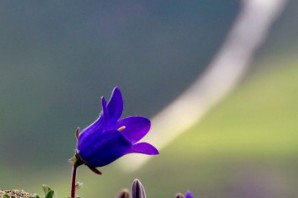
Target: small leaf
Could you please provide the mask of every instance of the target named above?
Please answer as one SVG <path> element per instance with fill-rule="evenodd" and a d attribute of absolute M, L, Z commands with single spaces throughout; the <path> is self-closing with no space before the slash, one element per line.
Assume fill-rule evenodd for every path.
<path fill-rule="evenodd" d="M 3 198 L 10 198 L 10 196 L 5 194 L 4 196 L 3 194 Z"/>
<path fill-rule="evenodd" d="M 55 194 L 53 190 L 51 190 L 46 194 L 45 198 L 55 198 Z"/>
<path fill-rule="evenodd" d="M 51 192 L 51 188 L 48 186 L 44 184 L 43 186 L 42 184 L 42 189 L 43 189 L 45 196 L 50 190 Z"/>
<path fill-rule="evenodd" d="M 46 185 L 42 185 L 43 190 L 45 194 L 45 198 L 55 198 L 55 193 L 50 187 Z"/>

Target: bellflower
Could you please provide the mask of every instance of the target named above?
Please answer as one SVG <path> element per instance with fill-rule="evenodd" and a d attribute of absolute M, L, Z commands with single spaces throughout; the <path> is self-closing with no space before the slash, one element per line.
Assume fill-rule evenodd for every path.
<path fill-rule="evenodd" d="M 101 99 L 102 111 L 99 117 L 90 125 L 84 129 L 81 133 L 77 135 L 78 140 L 77 143 L 77 157 L 85 164 L 91 168 L 100 167 L 104 166 L 127 154 L 134 153 L 140 153 L 150 155 L 155 155 L 159 154 L 158 150 L 153 146 L 146 142 L 139 142 L 148 132 L 150 128 L 150 120 L 144 117 L 136 116 L 132 116 L 120 119 L 123 109 L 123 98 L 120 89 L 115 87 L 108 103 L 103 96 Z"/>

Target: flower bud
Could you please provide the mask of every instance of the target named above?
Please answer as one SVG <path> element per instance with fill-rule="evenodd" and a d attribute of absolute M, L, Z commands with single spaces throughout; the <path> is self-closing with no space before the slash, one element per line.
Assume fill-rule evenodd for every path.
<path fill-rule="evenodd" d="M 132 187 L 132 198 L 146 198 L 146 195 L 144 187 L 141 182 L 137 179 L 136 178 L 133 182 Z"/>
<path fill-rule="evenodd" d="M 119 194 L 117 197 L 118 198 L 130 198 L 130 195 L 128 190 L 127 189 L 123 189 Z"/>
<path fill-rule="evenodd" d="M 176 196 L 176 198 L 185 198 L 183 194 L 181 193 L 177 193 Z"/>

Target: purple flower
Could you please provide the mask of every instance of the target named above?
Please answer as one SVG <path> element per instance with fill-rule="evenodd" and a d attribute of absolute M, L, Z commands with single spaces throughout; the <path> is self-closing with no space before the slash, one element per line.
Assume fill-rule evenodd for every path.
<path fill-rule="evenodd" d="M 189 191 L 187 191 L 185 195 L 185 198 L 193 198 L 193 196 L 191 192 Z"/>
<path fill-rule="evenodd" d="M 92 168 L 104 166 L 114 161 L 124 155 L 131 153 L 141 153 L 149 155 L 155 155 L 159 154 L 158 150 L 150 144 L 145 142 L 139 142 L 148 132 L 150 128 L 150 120 L 144 117 L 136 116 L 132 116 L 120 119 L 123 109 L 123 101 L 120 89 L 116 87 L 113 91 L 110 101 L 107 103 L 104 97 L 101 97 L 102 111 L 98 119 L 82 131 L 78 136 L 77 149 L 77 154 L 86 165 Z"/>

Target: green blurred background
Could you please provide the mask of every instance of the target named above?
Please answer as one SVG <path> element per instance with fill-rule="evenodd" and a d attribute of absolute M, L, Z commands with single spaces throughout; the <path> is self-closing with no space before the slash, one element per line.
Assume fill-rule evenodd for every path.
<path fill-rule="evenodd" d="M 46 183 L 58 191 L 58 197 L 68 197 L 71 166 L 66 160 L 72 155 L 75 144 L 74 131 L 77 126 L 85 127 L 95 119 L 100 111 L 99 99 L 101 95 L 109 96 L 113 87 L 117 85 L 123 90 L 125 101 L 125 115 L 137 114 L 152 117 L 184 91 L 204 70 L 223 42 L 238 13 L 241 4 L 238 0 L 222 1 L 194 0 L 184 1 L 30 1 L 0 1 L 0 121 L 1 127 L 0 150 L 0 189 L 20 188 L 33 192 L 41 193 L 41 184 Z M 297 121 L 298 111 L 298 73 L 297 60 L 298 40 L 297 1 L 292 0 L 270 31 L 269 37 L 257 54 L 254 62 L 246 77 L 232 94 L 210 111 L 206 117 L 190 130 L 183 134 L 141 169 L 132 173 L 123 172 L 119 167 L 119 161 L 102 169 L 104 176 L 95 176 L 85 168 L 80 168 L 78 180 L 83 182 L 84 186 L 78 193 L 84 197 L 113 197 L 122 187 L 129 187 L 134 178 L 140 178 L 145 186 L 149 197 L 173 197 L 176 192 L 191 189 L 197 197 L 257 197 L 295 197 L 298 193 L 297 153 L 298 149 Z"/>

